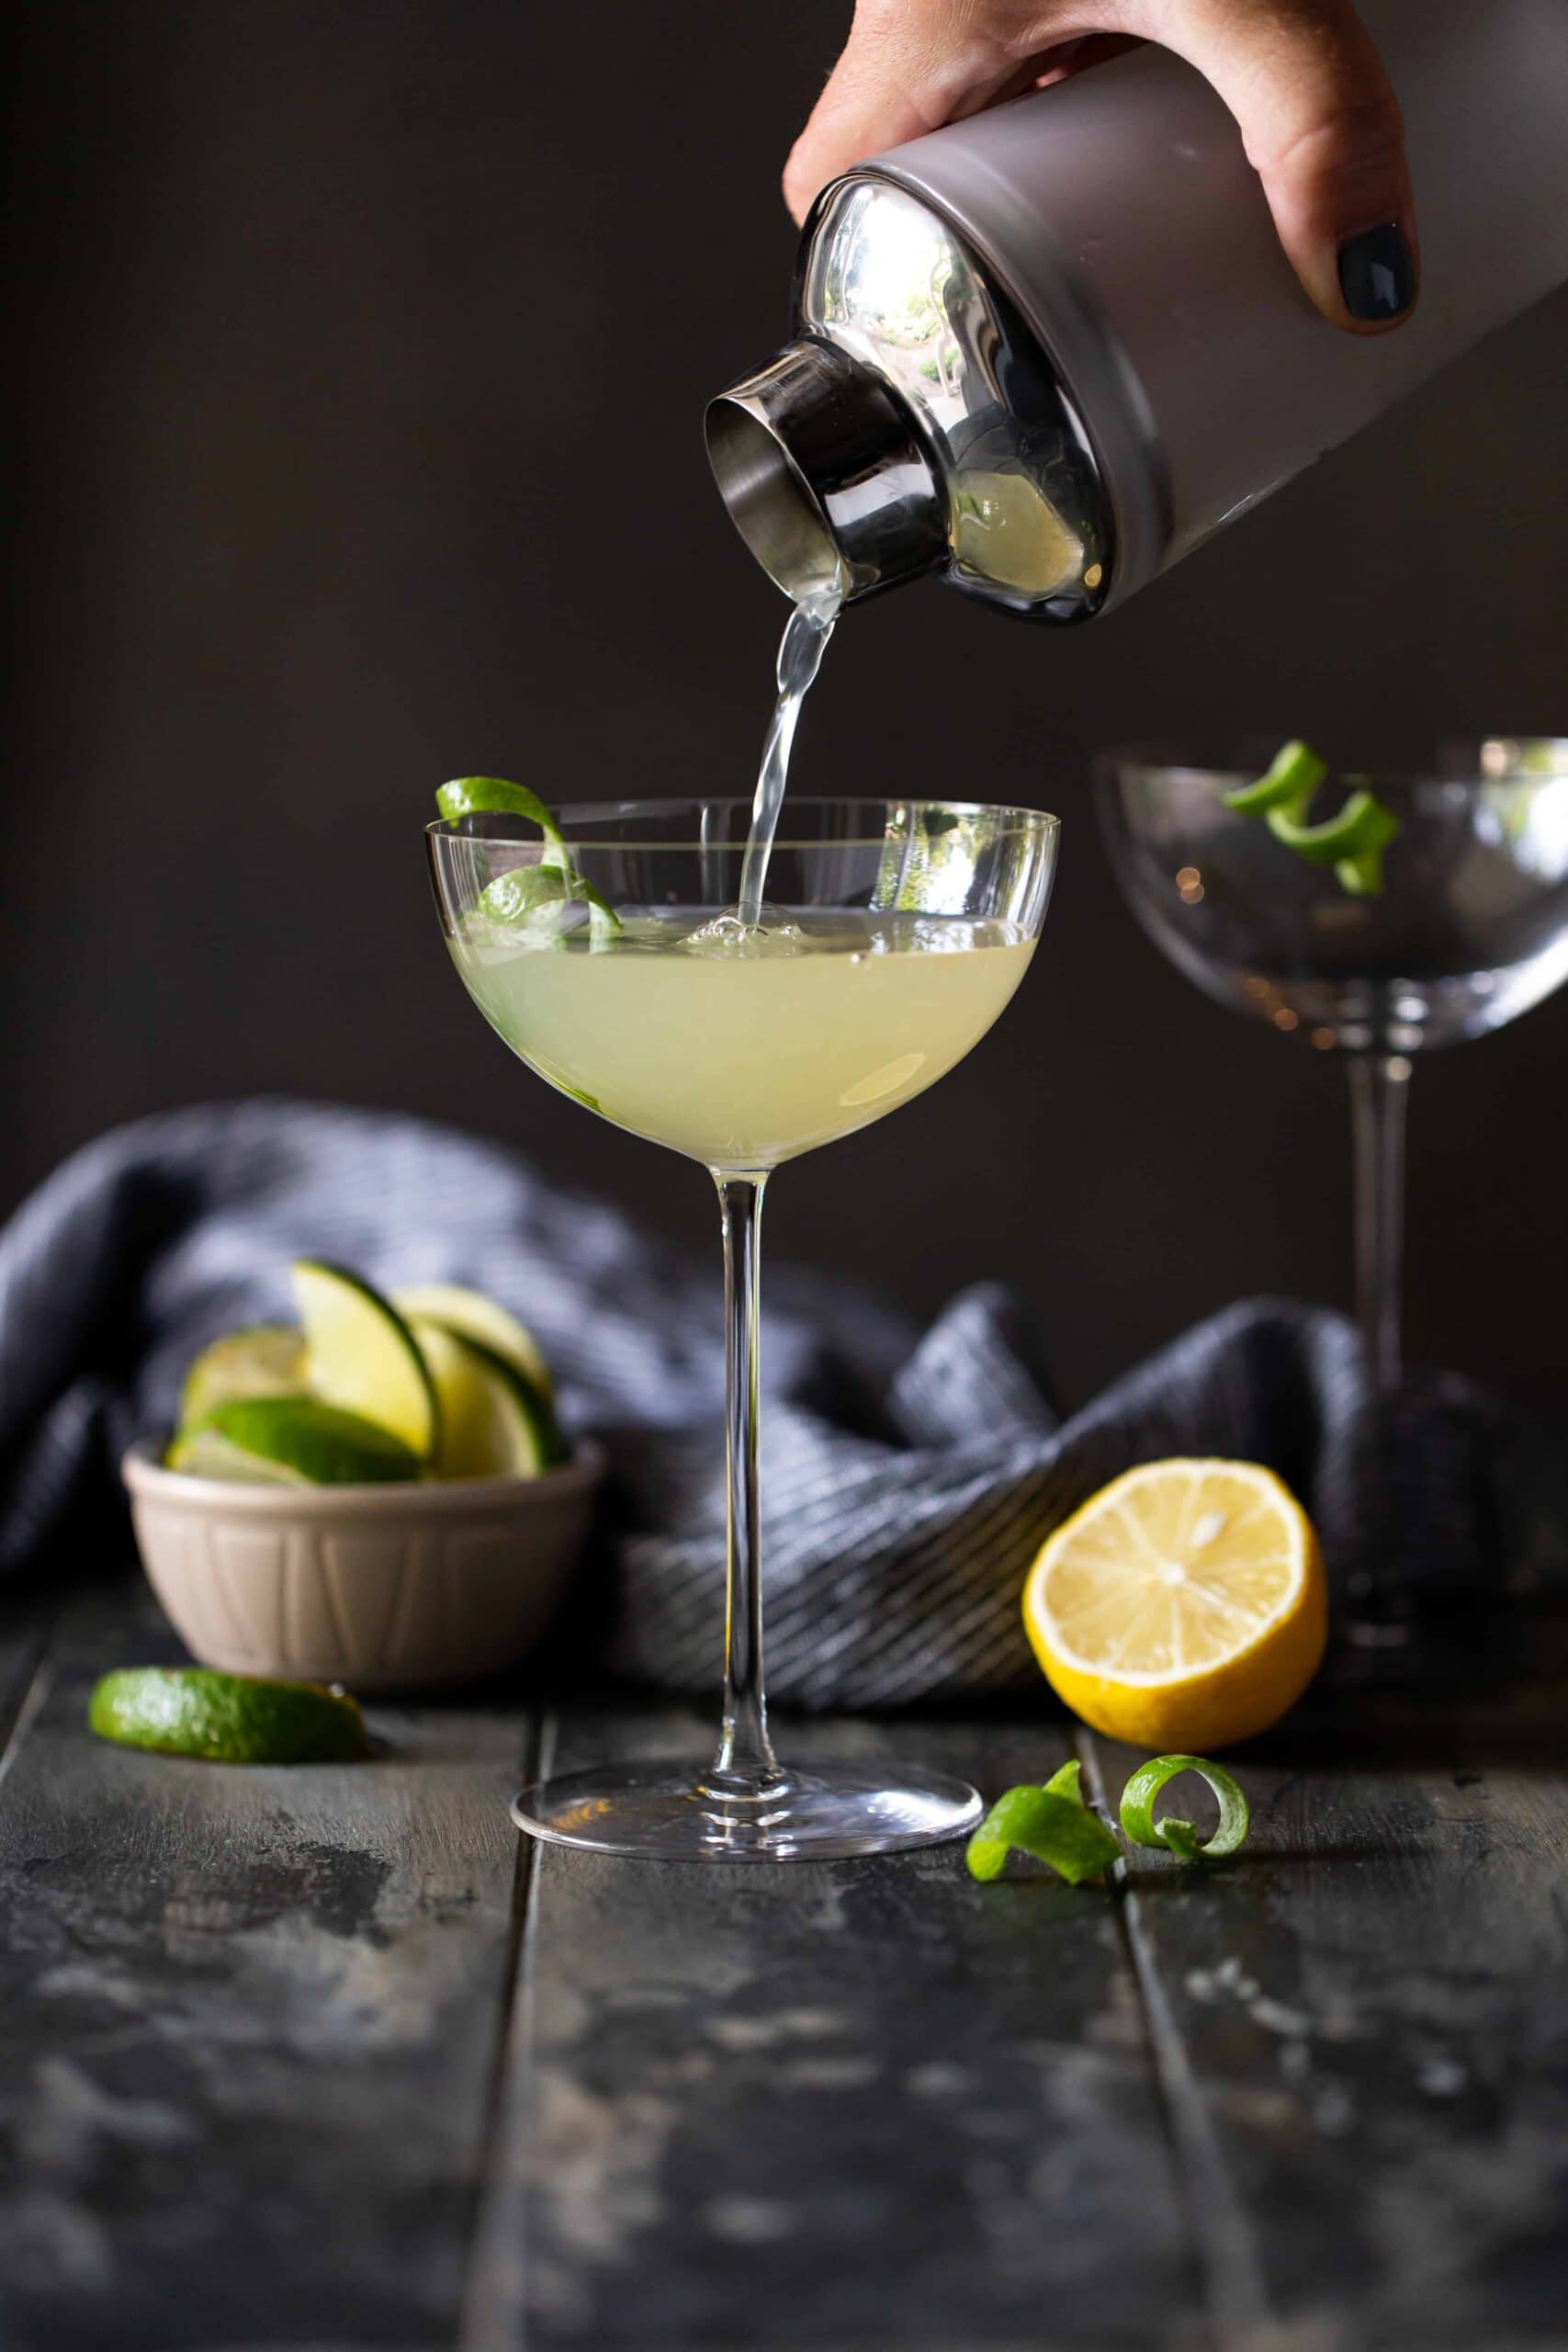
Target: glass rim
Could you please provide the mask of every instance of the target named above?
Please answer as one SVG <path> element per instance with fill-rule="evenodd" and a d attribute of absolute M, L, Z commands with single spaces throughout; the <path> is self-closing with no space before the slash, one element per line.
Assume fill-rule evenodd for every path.
<path fill-rule="evenodd" d="M 790 795 L 785 797 L 773 847 L 776 851 L 882 849 L 890 838 L 886 831 L 862 836 L 802 833 L 788 828 L 791 818 L 814 809 L 938 811 L 963 818 L 995 818 L 997 838 L 1037 833 L 1048 839 L 1060 831 L 1062 820 L 1053 813 L 1008 804 L 970 803 L 953 799 Z M 752 797 L 739 794 L 688 800 L 650 798 L 564 804 L 551 812 L 564 837 L 570 837 L 573 826 L 648 817 L 651 822 L 666 810 L 751 810 Z M 431 820 L 423 828 L 427 840 L 455 842 L 488 841 L 537 848 L 541 838 L 537 825 L 521 816 L 508 820 L 507 812 L 482 812 L 493 825 L 528 827 L 529 831 L 465 831 L 470 820 Z M 653 838 L 620 838 L 580 844 L 588 849 L 743 854 L 748 843 L 743 833 L 723 842 L 704 841 L 695 831 Z"/>
<path fill-rule="evenodd" d="M 1537 787 L 1568 782 L 1568 770 L 1447 775 L 1436 763 L 1430 767 L 1332 767 L 1327 781 L 1352 788 L 1361 785 L 1376 792 L 1436 791 L 1451 794 L 1475 794 L 1506 786 Z M 1111 749 L 1095 755 L 1093 782 L 1098 792 L 1115 791 L 1130 772 L 1208 784 L 1233 784 L 1236 779 L 1256 780 L 1265 772 L 1258 763 L 1237 761 L 1225 764 L 1171 756 L 1160 747 L 1133 744 Z"/>

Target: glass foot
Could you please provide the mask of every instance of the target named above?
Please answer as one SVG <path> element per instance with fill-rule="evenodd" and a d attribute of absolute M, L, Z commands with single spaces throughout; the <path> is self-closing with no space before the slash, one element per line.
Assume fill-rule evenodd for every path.
<path fill-rule="evenodd" d="M 700 1763 L 652 1762 L 603 1767 L 543 1781 L 523 1790 L 511 1810 L 518 1827 L 545 1841 L 608 1853 L 686 1861 L 757 1862 L 826 1860 L 914 1848 L 963 1837 L 976 1826 L 984 1810 L 979 1796 L 965 1782 L 919 1768 L 883 1763 L 839 1766 L 819 1773 L 784 1770 L 758 1789 Z"/>

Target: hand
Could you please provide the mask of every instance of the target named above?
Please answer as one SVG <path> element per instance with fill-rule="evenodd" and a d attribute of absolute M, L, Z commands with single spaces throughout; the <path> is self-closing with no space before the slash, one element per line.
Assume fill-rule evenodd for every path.
<path fill-rule="evenodd" d="M 1409 314 L 1417 289 L 1416 230 L 1399 105 L 1376 49 L 1348 0 L 858 0 L 849 41 L 784 169 L 784 195 L 798 222 L 823 185 L 867 156 L 1089 65 L 1134 40 L 1152 40 L 1185 57 L 1208 78 L 1237 119 L 1248 158 L 1258 172 L 1282 245 L 1309 297 L 1330 322 L 1354 334 L 1380 333 Z"/>

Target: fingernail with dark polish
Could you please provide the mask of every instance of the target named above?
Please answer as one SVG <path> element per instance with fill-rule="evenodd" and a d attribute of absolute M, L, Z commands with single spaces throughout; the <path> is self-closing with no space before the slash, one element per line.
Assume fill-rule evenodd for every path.
<path fill-rule="evenodd" d="M 1414 258 L 1407 240 L 1398 223 L 1388 222 L 1370 229 L 1343 242 L 1338 254 L 1338 277 L 1346 306 L 1353 317 L 1366 322 L 1386 322 L 1399 317 L 1409 309 L 1415 298 L 1416 284 Z"/>

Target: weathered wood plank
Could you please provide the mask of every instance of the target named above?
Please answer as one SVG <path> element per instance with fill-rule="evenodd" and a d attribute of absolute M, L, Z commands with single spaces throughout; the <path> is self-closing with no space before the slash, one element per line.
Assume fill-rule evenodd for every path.
<path fill-rule="evenodd" d="M 536 1859 L 525 1992 L 516 2012 L 498 2165 L 486 2199 L 464 2340 L 468 2351 L 715 2352 L 731 2346 L 972 2352 L 1202 2346 L 1194 2259 L 1152 2087 L 1136 2001 L 1108 1895 L 1044 1879 L 980 1889 L 966 1877 L 960 1848 L 773 1871 L 638 1863 L 544 1849 Z M 1052 1770 L 1066 1751 L 1059 1733 L 922 1726 L 790 1726 L 787 1751 L 804 1762 L 833 1754 L 899 1752 L 977 1771 L 989 1790 Z M 613 1752 L 702 1753 L 706 1725 L 585 1716 L 567 1724 L 558 1760 L 565 1767 Z"/>
<path fill-rule="evenodd" d="M 0 1594 L 0 1781 L 5 1778 L 15 1747 L 38 1701 L 34 1688 L 59 1609 L 53 1597 L 38 1590 L 22 1591 L 6 1590 Z"/>
<path fill-rule="evenodd" d="M 506 1813 L 523 1747 L 518 1714 L 502 1708 L 372 1711 L 390 1754 L 347 1768 L 234 1769 L 124 1753 L 91 1739 L 83 1719 L 89 1681 L 106 1664 L 175 1654 L 144 1599 L 87 1600 L 65 1619 L 48 1664 L 51 1685 L 0 1790 L 0 2301 L 6 2352 L 192 2352 L 308 2345 L 340 2351 L 452 2344 L 508 1973 L 516 1841 Z"/>
<path fill-rule="evenodd" d="M 1472 2352 L 1562 2344 L 1568 2308 L 1568 1795 L 1562 1695 L 1536 1691 L 1483 1710 L 1434 1712 L 1412 1696 L 1327 1701 L 1237 1762 L 1255 1813 L 1250 1847 L 1230 1867 L 1184 1871 L 1155 1854 L 1134 1860 L 1123 1913 L 1194 2199 L 1222 2352 L 1264 2344 L 1333 2352 Z M 1093 1742 L 1112 1800 L 1138 1758 Z"/>

